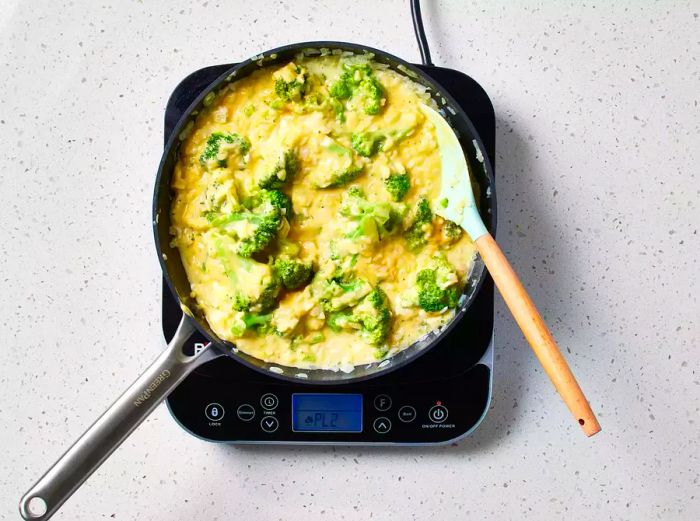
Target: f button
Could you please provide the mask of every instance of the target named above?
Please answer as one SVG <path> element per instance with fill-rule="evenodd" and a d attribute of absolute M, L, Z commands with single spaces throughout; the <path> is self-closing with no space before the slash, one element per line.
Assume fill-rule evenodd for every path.
<path fill-rule="evenodd" d="M 384 394 L 377 396 L 374 401 L 375 408 L 379 411 L 386 411 L 392 406 L 392 401 L 390 397 Z"/>

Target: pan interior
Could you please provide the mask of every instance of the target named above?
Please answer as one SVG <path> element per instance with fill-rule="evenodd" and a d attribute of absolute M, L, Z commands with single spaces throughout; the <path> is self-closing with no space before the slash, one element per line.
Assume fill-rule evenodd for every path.
<path fill-rule="evenodd" d="M 408 77 L 426 88 L 458 135 L 473 175 L 478 203 L 487 226 L 491 225 L 493 199 L 491 169 L 478 136 L 473 126 L 456 102 L 433 80 L 413 66 L 381 51 L 358 45 L 333 42 L 312 42 L 288 46 L 261 54 L 232 68 L 201 92 L 180 120 L 167 144 L 159 169 L 154 198 L 154 228 L 158 250 L 166 281 L 181 305 L 183 311 L 193 317 L 197 328 L 214 342 L 215 347 L 253 369 L 285 379 L 301 380 L 316 383 L 342 383 L 370 378 L 393 370 L 415 359 L 438 342 L 463 316 L 485 277 L 484 266 L 480 259 L 476 258 L 466 282 L 462 299 L 453 319 L 437 330 L 431 332 L 394 356 L 379 362 L 357 366 L 350 372 L 335 371 L 323 369 L 302 369 L 265 362 L 237 350 L 234 345 L 219 338 L 212 331 L 196 302 L 190 295 L 190 285 L 181 262 L 179 251 L 171 246 L 170 228 L 171 176 L 178 157 L 180 142 L 192 127 L 206 95 L 222 88 L 261 67 L 289 61 L 302 51 L 307 57 L 327 53 L 374 53 L 374 60 Z"/>

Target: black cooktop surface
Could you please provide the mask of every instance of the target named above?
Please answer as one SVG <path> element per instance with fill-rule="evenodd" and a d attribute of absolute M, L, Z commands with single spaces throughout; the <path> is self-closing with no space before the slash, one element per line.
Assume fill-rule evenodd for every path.
<path fill-rule="evenodd" d="M 237 443 L 425 444 L 450 442 L 472 431 L 485 415 L 490 398 L 492 373 L 493 283 L 489 278 L 482 287 L 467 314 L 441 343 L 412 363 L 386 375 L 358 383 L 324 386 L 285 382 L 252 370 L 227 357 L 221 357 L 200 367 L 180 384 L 167 400 L 171 413 L 184 428 L 196 436 L 213 441 Z M 495 117 L 490 98 L 479 84 L 459 71 L 431 66 L 419 66 L 452 94 L 474 124 L 486 148 L 486 152 L 495 170 Z M 165 137 L 166 141 L 180 117 L 201 90 L 232 66 L 218 65 L 198 70 L 187 77 L 178 85 L 168 101 L 165 116 Z M 162 316 L 164 336 L 168 342 L 173 335 L 182 315 L 177 303 L 164 282 Z M 206 340 L 196 333 L 190 340 L 194 349 L 205 345 Z"/>

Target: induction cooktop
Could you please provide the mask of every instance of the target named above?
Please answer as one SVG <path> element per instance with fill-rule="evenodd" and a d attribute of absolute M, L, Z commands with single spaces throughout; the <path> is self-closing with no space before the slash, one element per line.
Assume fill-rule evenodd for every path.
<path fill-rule="evenodd" d="M 357 383 L 322 386 L 279 380 L 246 367 L 225 355 L 200 367 L 184 380 L 166 400 L 172 416 L 183 428 L 197 437 L 214 442 L 266 444 L 420 445 L 450 443 L 473 432 L 485 416 L 490 402 L 493 374 L 494 286 L 488 277 L 465 316 L 440 343 L 415 361 L 391 373 Z M 485 90 L 473 79 L 459 71 L 433 66 L 417 65 L 453 95 L 474 124 L 485 146 L 487 154 L 495 170 L 495 118 L 492 104 Z M 176 88 L 168 101 L 165 113 L 165 142 L 183 113 L 200 91 L 233 65 L 225 64 L 203 68 L 187 76 Z M 170 341 L 182 316 L 180 308 L 164 281 L 162 313 L 163 330 L 166 341 Z M 207 340 L 197 333 L 189 339 L 189 351 L 205 348 Z M 495 234 L 495 215 L 490 233 Z"/>

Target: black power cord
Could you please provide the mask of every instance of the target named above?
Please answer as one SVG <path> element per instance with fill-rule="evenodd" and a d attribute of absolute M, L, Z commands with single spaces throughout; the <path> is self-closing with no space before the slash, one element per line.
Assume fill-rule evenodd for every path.
<path fill-rule="evenodd" d="M 420 4 L 420 0 L 410 0 L 413 25 L 421 57 L 422 64 L 432 66 L 433 64 L 431 59 L 430 52 L 423 24 Z"/>

